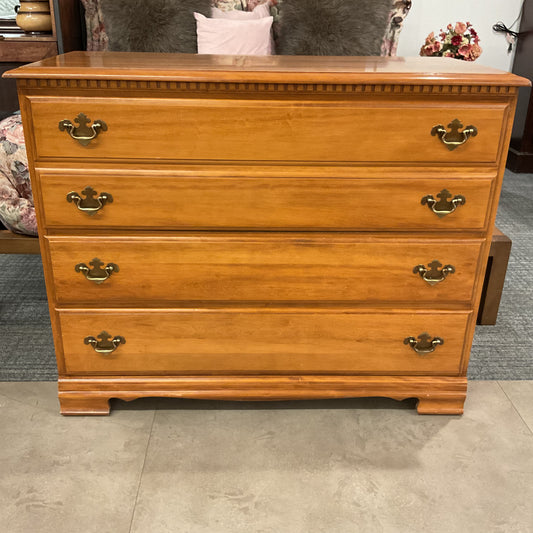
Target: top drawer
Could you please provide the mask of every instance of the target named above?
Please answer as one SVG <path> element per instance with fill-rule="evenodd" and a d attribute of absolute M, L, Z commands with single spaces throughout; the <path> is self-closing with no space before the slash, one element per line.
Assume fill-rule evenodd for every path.
<path fill-rule="evenodd" d="M 101 159 L 145 159 L 193 161 L 335 162 L 344 163 L 359 162 L 492 163 L 496 161 L 507 107 L 507 103 L 447 98 L 420 98 L 408 101 L 394 98 L 335 100 L 214 99 L 162 98 L 109 98 L 39 97 L 29 97 L 33 123 L 36 159 L 96 158 Z M 63 120 L 69 120 L 76 126 L 75 120 L 81 112 L 93 121 L 102 120 L 108 127 L 85 146 L 70 137 L 68 131 L 60 131 L 58 125 Z M 450 131 L 449 124 L 457 118 L 464 127 L 475 126 L 477 134 L 451 152 L 431 130 L 440 124 Z"/>

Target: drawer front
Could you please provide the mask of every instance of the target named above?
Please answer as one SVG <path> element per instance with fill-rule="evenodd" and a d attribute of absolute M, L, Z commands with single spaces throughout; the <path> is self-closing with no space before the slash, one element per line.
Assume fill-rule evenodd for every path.
<path fill-rule="evenodd" d="M 240 99 L 134 98 L 30 97 L 30 101 L 36 146 L 36 159 L 56 158 L 138 159 L 218 161 L 349 162 L 365 161 L 382 162 L 468 162 L 487 163 L 496 161 L 508 104 L 451 98 L 422 98 L 410 100 L 392 98 L 315 100 Z M 94 121 L 103 120 L 108 128 L 86 146 L 69 137 L 68 131 L 59 131 L 58 125 L 63 119 L 73 121 L 81 112 Z M 474 125 L 479 133 L 452 152 L 437 137 L 431 134 L 433 127 L 441 125 L 446 127 L 456 118 L 466 127 Z"/>
<path fill-rule="evenodd" d="M 492 178 L 452 179 L 397 178 L 371 179 L 345 178 L 233 177 L 185 177 L 177 175 L 133 175 L 117 172 L 83 174 L 78 172 L 64 173 L 40 171 L 38 175 L 44 206 L 44 225 L 50 228 L 61 227 L 110 228 L 127 226 L 133 228 L 219 229 L 330 230 L 391 229 L 421 231 L 464 229 L 481 230 L 485 228 L 487 214 L 492 195 Z M 112 196 L 114 202 L 105 204 L 102 209 L 91 215 L 79 210 L 73 202 L 67 202 L 67 194 L 75 191 L 83 201 L 87 198 L 81 192 L 88 186 L 96 192 L 96 198 L 104 192 Z M 445 189 L 451 193 L 448 202 L 458 195 L 464 197 L 466 202 L 447 215 L 439 217 L 421 200 L 430 194 L 438 202 L 438 195 Z"/>
<path fill-rule="evenodd" d="M 62 304 L 88 304 L 103 307 L 120 304 L 139 304 L 143 302 L 212 301 L 285 302 L 298 301 L 342 301 L 434 303 L 471 301 L 482 240 L 457 241 L 442 239 L 380 239 L 341 235 L 276 234 L 206 235 L 195 234 L 170 238 L 116 237 L 48 237 L 57 303 Z M 420 264 L 429 272 L 422 272 L 429 282 L 412 270 Z M 75 266 L 82 263 L 90 270 L 76 272 Z M 442 269 L 450 265 L 456 270 L 448 275 Z M 432 269 L 429 265 L 434 260 L 441 262 Z M 110 263 L 109 272 L 103 272 Z"/>
<path fill-rule="evenodd" d="M 320 374 L 351 373 L 389 374 L 435 374 L 458 375 L 464 347 L 464 336 L 471 312 L 404 312 L 392 313 L 360 311 L 347 309 L 256 309 L 191 309 L 117 312 L 105 311 L 59 311 L 66 370 L 68 374 L 271 374 Z M 403 340 L 425 333 L 443 339 L 444 344 L 436 347 L 434 352 L 423 355 L 417 353 Z M 85 337 L 94 337 L 94 341 L 101 342 L 97 337 L 103 330 L 113 337 L 122 337 L 126 342 L 109 355 L 97 353 Z"/>

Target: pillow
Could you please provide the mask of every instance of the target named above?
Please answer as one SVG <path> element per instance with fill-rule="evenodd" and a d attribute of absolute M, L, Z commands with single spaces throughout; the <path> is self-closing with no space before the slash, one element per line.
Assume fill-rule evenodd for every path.
<path fill-rule="evenodd" d="M 395 0 L 284 0 L 280 5 L 279 35 L 277 43 L 277 53 L 284 55 L 366 55 L 379 56 L 393 6 Z"/>
<path fill-rule="evenodd" d="M 217 8 L 213 6 L 211 13 L 211 17 L 220 19 L 222 18 L 226 19 L 239 20 L 250 20 L 262 18 L 270 16 L 270 6 L 266 3 L 261 5 L 256 6 L 256 8 L 251 11 L 244 11 L 238 10 L 224 11 Z"/>
<path fill-rule="evenodd" d="M 247 10 L 251 11 L 259 5 L 265 4 L 269 6 L 270 11 L 270 15 L 273 16 L 273 26 L 272 24 L 273 42 L 276 43 L 279 38 L 279 16 L 280 8 L 283 0 L 247 0 Z"/>
<path fill-rule="evenodd" d="M 270 15 L 270 3 L 267 1 L 266 3 L 256 6 L 253 10 L 249 11 L 231 10 L 233 11 L 223 11 L 215 7 L 212 8 L 212 18 L 239 20 L 252 20 L 271 16 Z M 271 39 L 270 52 L 268 55 L 275 54 L 275 47 L 273 35 L 271 30 L 270 41 Z"/>
<path fill-rule="evenodd" d="M 106 30 L 109 40 L 109 51 L 166 52 L 197 53 L 196 27 L 193 13 L 198 12 L 206 14 L 210 14 L 211 0 L 102 0 L 101 8 Z"/>
<path fill-rule="evenodd" d="M 28 166 L 21 116 L 17 113 L 0 122 L 0 222 L 7 228 L 16 233 L 32 235 L 37 235 L 37 226 Z"/>
<path fill-rule="evenodd" d="M 394 3 L 390 14 L 386 32 L 381 49 L 381 56 L 394 56 L 396 55 L 400 34 L 404 24 L 405 19 L 409 12 L 412 4 L 411 0 L 398 0 Z"/>
<path fill-rule="evenodd" d="M 108 50 L 108 37 L 102 12 L 101 0 L 81 0 L 85 14 L 85 26 L 87 37 L 86 51 L 104 51 Z"/>
<path fill-rule="evenodd" d="M 251 20 L 209 19 L 198 13 L 194 13 L 197 22 L 198 54 L 254 55 L 263 56 L 272 54 L 271 33 L 271 28 L 273 20 L 271 16 Z"/>
<path fill-rule="evenodd" d="M 247 7 L 247 0 L 212 0 L 212 5 L 217 8 L 223 11 L 239 10 L 246 11 Z"/>

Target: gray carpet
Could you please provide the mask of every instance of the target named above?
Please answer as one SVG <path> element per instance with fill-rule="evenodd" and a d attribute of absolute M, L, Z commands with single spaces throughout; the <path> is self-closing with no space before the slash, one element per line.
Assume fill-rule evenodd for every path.
<path fill-rule="evenodd" d="M 513 243 L 496 326 L 477 326 L 469 366 L 469 378 L 474 379 L 489 379 L 510 380 L 533 379 L 533 199 L 533 174 L 516 174 L 506 171 L 496 223 L 503 233 L 509 236 Z"/>
<path fill-rule="evenodd" d="M 508 380 L 533 379 L 533 285 L 532 281 L 533 247 L 533 174 L 515 174 L 506 172 L 497 223 L 501 230 L 512 239 L 513 245 L 497 326 L 477 326 L 469 369 L 469 379 L 488 379 Z M 0 255 L 0 381 L 54 381 L 57 377 L 54 352 L 40 256 Z"/>

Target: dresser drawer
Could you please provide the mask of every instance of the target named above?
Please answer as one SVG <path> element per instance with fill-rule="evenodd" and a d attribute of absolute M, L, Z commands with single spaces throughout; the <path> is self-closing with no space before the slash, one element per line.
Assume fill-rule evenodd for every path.
<path fill-rule="evenodd" d="M 195 374 L 312 374 L 359 373 L 382 374 L 424 374 L 457 375 L 460 371 L 466 329 L 471 312 L 408 311 L 395 313 L 375 312 L 333 308 L 303 309 L 271 308 L 243 308 L 239 309 L 205 309 L 102 311 L 59 311 L 66 374 Z M 439 337 L 445 342 L 431 353 L 420 355 L 404 342 L 407 337 L 416 337 L 425 332 L 432 338 Z M 104 338 L 122 337 L 125 343 L 118 344 L 115 351 L 107 355 L 96 352 L 90 342 L 99 342 L 98 349 L 106 349 L 98 335 L 107 332 Z"/>
<path fill-rule="evenodd" d="M 391 177 L 366 179 L 354 178 L 257 177 L 185 177 L 181 175 L 94 171 L 82 173 L 74 171 L 69 172 L 39 171 L 38 176 L 44 209 L 44 226 L 51 228 L 61 227 L 82 228 L 120 228 L 213 229 L 336 230 L 385 230 L 436 231 L 459 229 L 483 230 L 486 226 L 488 209 L 492 196 L 493 178 L 448 179 L 442 171 L 436 178 L 395 177 L 394 171 L 382 170 Z M 104 192 L 112 196 L 113 202 L 107 203 L 96 213 L 89 215 L 76 207 L 76 202 L 67 202 L 67 195 L 75 191 L 83 202 L 88 196 L 82 192 L 89 186 L 97 199 Z M 430 194 L 438 203 L 442 190 L 449 190 L 448 202 L 461 195 L 466 201 L 447 216 L 438 217 L 422 199 Z"/>
<path fill-rule="evenodd" d="M 104 306 L 120 304 L 138 305 L 144 302 L 211 301 L 253 301 L 268 302 L 323 301 L 460 302 L 471 302 L 482 240 L 457 240 L 413 238 L 383 239 L 339 234 L 218 234 L 207 235 L 195 234 L 186 236 L 164 237 L 48 237 L 56 298 L 58 304 L 86 304 Z M 421 272 L 429 281 L 412 270 L 420 264 L 429 272 Z M 450 264 L 455 271 L 446 275 L 441 268 Z M 433 260 L 441 262 L 432 269 L 429 265 Z M 80 264 L 85 266 L 76 271 L 75 267 Z"/>
<path fill-rule="evenodd" d="M 245 99 L 234 96 L 230 98 L 142 98 L 30 97 L 36 159 L 69 159 L 73 158 L 177 160 L 184 161 L 357 162 L 424 162 L 457 164 L 463 162 L 494 163 L 497 159 L 508 103 L 486 102 L 453 97 L 415 97 L 408 100 L 386 97 L 369 99 L 364 97 L 319 99 Z M 75 126 L 75 119 L 81 112 L 93 121 L 103 120 L 108 128 L 86 146 L 71 138 L 67 131 L 59 131 L 58 124 L 67 119 Z M 456 118 L 466 127 L 475 125 L 478 134 L 452 152 L 431 131 L 440 124 L 446 128 Z"/>

